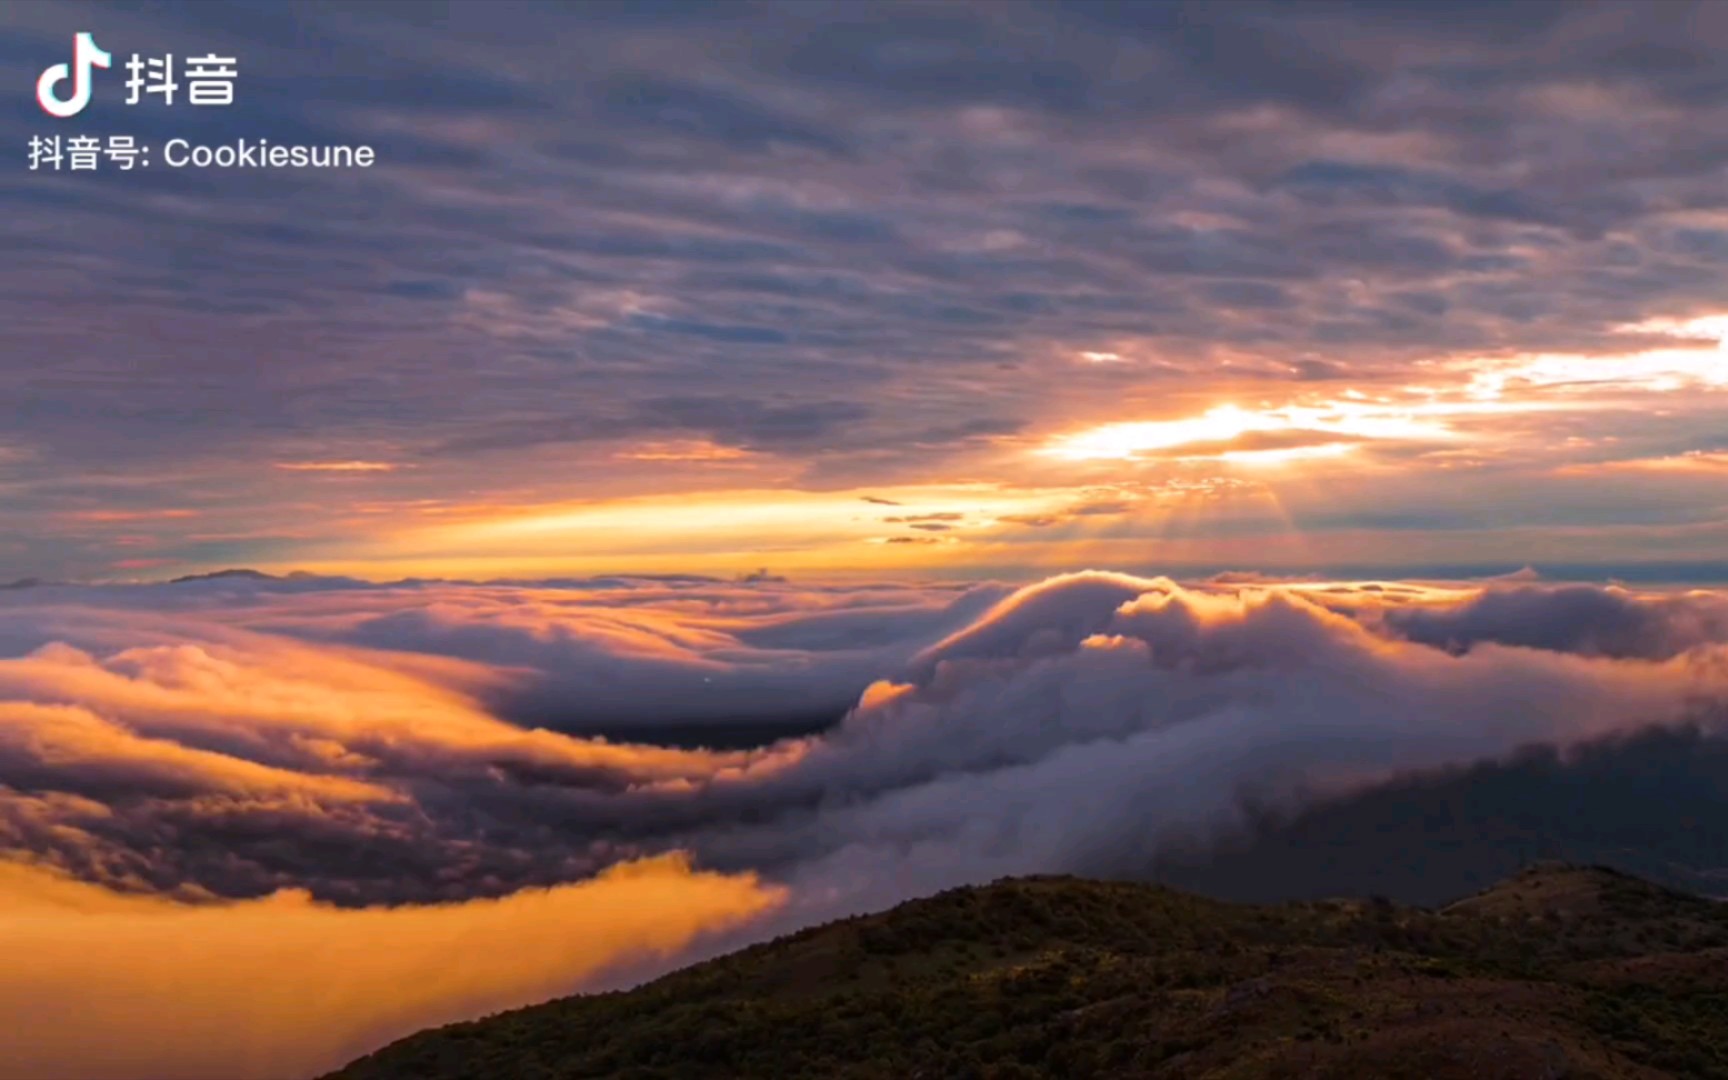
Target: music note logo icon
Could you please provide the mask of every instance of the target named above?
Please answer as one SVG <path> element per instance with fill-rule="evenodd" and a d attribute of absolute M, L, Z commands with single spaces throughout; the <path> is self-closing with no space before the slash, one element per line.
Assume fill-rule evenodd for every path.
<path fill-rule="evenodd" d="M 111 55 L 97 46 L 90 32 L 80 32 L 75 37 L 73 60 L 70 65 L 63 63 L 52 65 L 43 71 L 37 83 L 37 100 L 44 111 L 58 118 L 68 118 L 78 114 L 88 105 L 92 91 L 92 67 L 106 69 L 111 66 Z M 69 77 L 73 83 L 70 97 L 60 98 L 56 88 Z"/>

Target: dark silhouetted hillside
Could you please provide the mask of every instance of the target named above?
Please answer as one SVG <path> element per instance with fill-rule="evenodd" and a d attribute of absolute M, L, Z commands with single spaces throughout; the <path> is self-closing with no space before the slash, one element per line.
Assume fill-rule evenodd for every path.
<path fill-rule="evenodd" d="M 1728 1077 L 1728 907 L 1603 869 L 1546 864 L 1437 911 L 1372 900 L 1249 906 L 1209 900 L 1156 886 L 1062 878 L 1021 879 L 954 891 L 807 931 L 695 966 L 628 992 L 574 997 L 414 1035 L 332 1074 L 342 1080 L 796 1077 L 877 1078 L 1298 1077 L 1495 1078 Z"/>

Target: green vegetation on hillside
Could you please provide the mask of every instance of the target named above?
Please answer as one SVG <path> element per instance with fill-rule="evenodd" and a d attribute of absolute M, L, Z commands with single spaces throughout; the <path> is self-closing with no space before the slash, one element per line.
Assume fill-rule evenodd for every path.
<path fill-rule="evenodd" d="M 885 912 L 816 928 L 681 971 L 629 992 L 575 997 L 418 1034 L 347 1066 L 333 1080 L 811 1077 L 886 1080 L 953 1078 L 1282 1077 L 1389 1078 L 1728 1077 L 1728 905 L 1667 891 L 1612 871 L 1553 866 L 1530 869 L 1496 888 L 1436 912 L 1379 901 L 1341 901 L 1266 907 L 1224 904 L 1150 885 L 1034 877 L 951 891 Z"/>

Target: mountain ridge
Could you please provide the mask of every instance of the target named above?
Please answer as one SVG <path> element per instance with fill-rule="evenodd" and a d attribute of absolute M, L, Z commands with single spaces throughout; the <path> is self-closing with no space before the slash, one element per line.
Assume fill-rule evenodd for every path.
<path fill-rule="evenodd" d="M 1544 863 L 1439 909 L 1404 907 L 1376 897 L 1251 906 L 1208 899 L 1158 885 L 1045 876 L 953 889 L 881 912 L 813 927 L 680 970 L 634 990 L 565 998 L 409 1036 L 330 1074 L 325 1080 L 397 1080 L 739 1077 L 954 1078 L 1103 1077 L 1576 1077 L 1728 1077 L 1728 905 L 1664 888 L 1609 868 Z"/>

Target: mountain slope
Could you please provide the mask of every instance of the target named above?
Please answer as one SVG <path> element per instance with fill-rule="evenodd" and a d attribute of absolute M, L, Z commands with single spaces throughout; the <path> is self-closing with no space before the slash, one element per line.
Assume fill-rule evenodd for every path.
<path fill-rule="evenodd" d="M 1728 906 L 1672 892 L 1604 869 L 1544 865 L 1437 912 L 1357 900 L 1259 907 L 1212 901 L 1154 886 L 1060 878 L 1019 879 L 950 892 L 804 932 L 690 968 L 629 992 L 570 998 L 411 1036 L 332 1074 L 341 1080 L 436 1080 L 440 1078 L 745 1077 L 1304 1077 L 1728 1077 Z"/>

